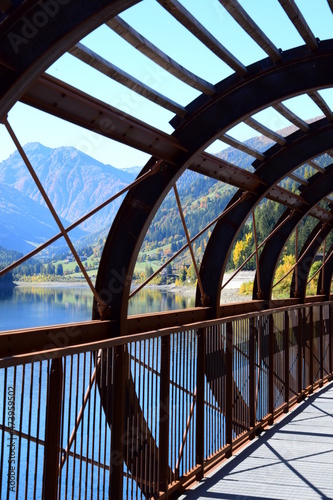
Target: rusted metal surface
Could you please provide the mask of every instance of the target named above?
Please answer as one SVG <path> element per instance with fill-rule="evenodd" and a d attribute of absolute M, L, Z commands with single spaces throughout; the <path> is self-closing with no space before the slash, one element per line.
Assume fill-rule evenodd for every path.
<path fill-rule="evenodd" d="M 48 30 L 37 29 L 28 43 L 13 44 L 10 37 L 7 37 L 8 33 L 20 34 L 24 19 L 30 20 L 40 9 L 40 5 L 34 1 L 23 2 L 1 25 L 0 42 L 0 57 L 6 61 L 10 61 L 15 70 L 8 69 L 5 76 L 1 78 L 0 87 L 0 121 L 4 118 L 8 112 L 33 81 L 67 50 L 107 19 L 117 15 L 127 8 L 139 2 L 141 0 L 98 0 L 93 3 L 82 4 L 79 0 L 72 0 L 65 5 L 59 5 L 59 10 L 55 18 L 50 21 Z"/>

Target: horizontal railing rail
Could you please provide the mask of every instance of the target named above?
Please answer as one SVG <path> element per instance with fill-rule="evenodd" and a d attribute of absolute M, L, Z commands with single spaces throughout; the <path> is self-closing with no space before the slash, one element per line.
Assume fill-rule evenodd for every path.
<path fill-rule="evenodd" d="M 112 326 L 109 322 L 96 323 L 97 339 L 91 342 L 95 321 L 79 324 L 74 337 L 74 325 L 51 328 L 54 342 L 41 343 L 43 336 L 40 330 L 34 350 L 31 330 L 22 349 L 8 343 L 2 350 L 0 361 L 0 389 L 4 396 L 0 408 L 0 498 L 51 499 L 161 498 L 176 495 L 222 460 L 229 457 L 237 447 L 253 437 L 313 390 L 331 379 L 333 354 L 332 341 L 332 302 L 315 302 L 306 304 L 252 312 L 218 319 L 202 321 L 119 337 L 104 338 Z M 68 338 L 63 337 L 67 327 Z"/>

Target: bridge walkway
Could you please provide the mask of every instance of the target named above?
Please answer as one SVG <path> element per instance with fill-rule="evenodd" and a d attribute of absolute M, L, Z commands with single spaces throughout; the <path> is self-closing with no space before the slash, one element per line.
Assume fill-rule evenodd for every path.
<path fill-rule="evenodd" d="M 185 500 L 203 499 L 236 500 L 300 500 L 333 499 L 333 383 L 331 382 L 323 389 L 309 396 L 306 401 L 297 407 L 281 420 L 274 425 L 227 461 L 220 468 L 197 484 L 194 488 L 181 498 Z"/>

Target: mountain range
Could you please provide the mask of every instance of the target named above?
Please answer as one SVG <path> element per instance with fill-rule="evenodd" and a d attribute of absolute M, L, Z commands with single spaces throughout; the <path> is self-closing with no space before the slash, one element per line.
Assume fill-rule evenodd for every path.
<path fill-rule="evenodd" d="M 102 163 L 73 147 L 50 148 L 38 143 L 29 143 L 23 147 L 53 205 L 65 227 L 79 218 L 118 192 L 134 180 L 141 168 L 137 166 L 122 170 Z M 26 253 L 59 231 L 35 184 L 17 151 L 0 163 L 0 247 Z M 176 183 L 185 209 L 188 213 L 188 223 L 191 235 L 201 229 L 202 224 L 206 224 L 221 212 L 231 195 L 234 188 L 187 170 Z M 123 198 L 119 198 L 87 220 L 71 233 L 71 238 L 92 244 L 100 238 L 106 235 Z M 183 231 L 179 220 L 174 218 L 175 201 L 172 192 L 164 201 L 153 221 L 145 240 L 146 244 L 155 241 L 154 248 L 158 247 L 163 240 L 176 232 L 182 235 Z M 229 146 L 216 155 L 242 168 L 251 169 L 253 158 Z M 266 137 L 258 136 L 243 142 L 261 152 L 268 149 L 273 142 Z M 294 130 L 294 126 L 280 131 L 281 135 L 287 135 Z M 64 247 L 64 240 L 58 240 L 58 245 Z"/>
<path fill-rule="evenodd" d="M 66 227 L 73 222 L 132 182 L 135 176 L 132 172 L 126 172 L 100 162 L 72 147 L 63 147 L 52 149 L 37 143 L 28 143 L 24 149 L 55 209 Z M 0 163 L 0 183 L 1 187 L 0 202 L 0 245 L 7 249 L 18 250 L 25 253 L 55 234 L 59 231 L 19 153 L 15 152 L 7 159 Z M 121 202 L 120 198 L 82 224 L 79 228 L 70 233 L 72 238 L 76 239 L 110 225 Z"/>

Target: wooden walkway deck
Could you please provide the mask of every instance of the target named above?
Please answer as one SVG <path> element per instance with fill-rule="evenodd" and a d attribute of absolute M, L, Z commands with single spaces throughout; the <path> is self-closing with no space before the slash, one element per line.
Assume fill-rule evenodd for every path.
<path fill-rule="evenodd" d="M 298 406 L 283 419 L 268 430 L 227 462 L 210 476 L 201 481 L 196 487 L 180 498 L 186 500 L 202 499 L 237 500 L 298 500 L 333 499 L 333 382 L 320 391 L 310 396 L 305 402 Z"/>

